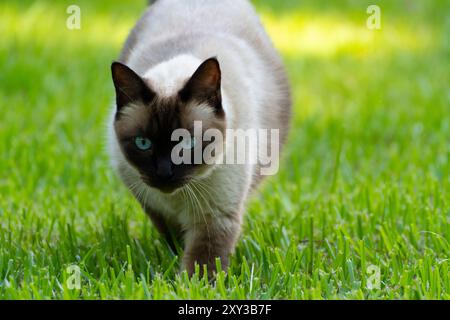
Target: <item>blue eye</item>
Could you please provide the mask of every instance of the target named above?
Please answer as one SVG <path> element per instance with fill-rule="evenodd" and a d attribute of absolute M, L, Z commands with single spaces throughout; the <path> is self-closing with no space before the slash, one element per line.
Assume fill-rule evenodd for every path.
<path fill-rule="evenodd" d="M 136 137 L 135 140 L 135 144 L 137 148 L 143 151 L 146 151 L 150 149 L 152 145 L 152 143 L 150 139 L 142 137 Z"/>
<path fill-rule="evenodd" d="M 195 137 L 191 137 L 193 138 L 185 139 L 183 142 L 183 148 L 189 150 L 189 149 L 193 149 L 196 145 L 196 141 Z"/>

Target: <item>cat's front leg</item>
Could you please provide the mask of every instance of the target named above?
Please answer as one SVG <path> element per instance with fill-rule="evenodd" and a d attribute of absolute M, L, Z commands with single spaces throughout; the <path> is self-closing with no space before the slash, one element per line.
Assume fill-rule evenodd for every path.
<path fill-rule="evenodd" d="M 195 264 L 200 265 L 200 274 L 203 275 L 203 266 L 207 265 L 208 276 L 211 280 L 216 270 L 216 258 L 220 258 L 222 269 L 226 271 L 229 264 L 229 257 L 232 253 L 240 233 L 241 222 L 240 215 L 235 214 L 217 217 L 206 216 L 190 224 L 185 234 L 185 250 L 183 260 L 183 267 L 191 277 L 195 271 Z"/>
<path fill-rule="evenodd" d="M 170 222 L 161 215 L 154 210 L 148 207 L 149 206 L 142 205 L 143 209 L 150 218 L 153 224 L 161 235 L 162 235 L 173 252 L 176 253 L 177 251 L 177 245 L 180 245 L 182 242 L 182 234 L 181 227 L 177 224 L 173 222 Z"/>

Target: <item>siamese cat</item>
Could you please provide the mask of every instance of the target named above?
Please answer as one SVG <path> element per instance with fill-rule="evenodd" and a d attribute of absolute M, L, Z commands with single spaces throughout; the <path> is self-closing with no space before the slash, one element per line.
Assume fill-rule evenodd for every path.
<path fill-rule="evenodd" d="M 228 130 L 275 129 L 279 133 L 278 138 L 268 149 L 277 151 L 284 142 L 289 128 L 291 101 L 287 77 L 281 60 L 250 2 L 246 0 L 156 0 L 149 6 L 128 37 L 118 62 L 114 62 L 111 67 L 116 96 L 116 102 L 112 110 L 109 128 L 109 149 L 113 166 L 125 184 L 138 201 L 155 226 L 171 242 L 176 241 L 184 246 L 183 267 L 191 276 L 195 271 L 195 264 L 200 265 L 201 274 L 205 264 L 209 276 L 213 276 L 216 266 L 216 258 L 221 258 L 222 269 L 226 269 L 240 233 L 246 201 L 263 176 L 260 162 L 232 163 L 174 163 L 173 150 L 181 142 L 173 140 L 173 132 L 179 128 L 191 133 L 194 137 L 184 141 L 180 152 L 186 154 L 207 148 L 211 144 L 216 147 L 213 157 L 227 155 L 234 147 L 225 139 L 206 139 L 193 132 L 194 122 L 203 124 L 200 135 L 210 128 L 226 137 Z"/>

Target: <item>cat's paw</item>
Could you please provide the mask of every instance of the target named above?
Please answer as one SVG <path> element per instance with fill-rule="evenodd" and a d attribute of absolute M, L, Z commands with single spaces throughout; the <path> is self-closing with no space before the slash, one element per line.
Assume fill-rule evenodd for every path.
<path fill-rule="evenodd" d="M 183 259 L 182 270 L 185 270 L 190 278 L 197 273 L 200 278 L 204 276 L 206 272 L 208 278 L 211 282 L 215 279 L 217 272 L 226 271 L 228 267 L 228 257 L 217 257 L 213 256 L 209 257 L 203 254 L 200 255 L 195 257 L 195 258 L 190 255 L 186 255 Z"/>

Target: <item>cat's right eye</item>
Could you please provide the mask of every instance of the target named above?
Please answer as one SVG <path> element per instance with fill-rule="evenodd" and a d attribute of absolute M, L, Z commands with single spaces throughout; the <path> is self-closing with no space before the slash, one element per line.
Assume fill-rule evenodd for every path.
<path fill-rule="evenodd" d="M 134 141 L 137 148 L 142 151 L 146 151 L 150 149 L 151 149 L 152 145 L 151 140 L 147 138 L 138 136 L 138 137 L 135 138 L 135 141 Z"/>

